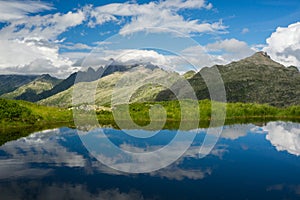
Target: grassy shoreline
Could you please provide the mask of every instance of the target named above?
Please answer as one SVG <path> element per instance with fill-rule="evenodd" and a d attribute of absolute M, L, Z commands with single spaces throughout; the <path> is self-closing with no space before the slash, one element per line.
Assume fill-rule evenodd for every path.
<path fill-rule="evenodd" d="M 218 116 L 213 117 L 214 112 L 218 114 L 226 116 L 226 120 L 232 120 L 253 119 L 273 118 L 278 119 L 300 119 L 300 106 L 292 106 L 284 108 L 279 108 L 265 104 L 245 103 L 226 103 L 214 102 L 213 107 L 212 106 L 212 102 L 208 100 L 200 100 L 197 105 L 188 100 L 184 100 L 184 109 L 187 114 L 183 115 L 180 107 L 182 104 L 178 101 L 149 102 L 139 103 L 134 103 L 127 105 L 119 105 L 113 108 L 113 111 L 106 109 L 97 110 L 96 112 L 99 123 L 113 122 L 116 116 L 120 120 L 128 120 L 128 115 L 124 114 L 128 107 L 129 109 L 129 113 L 134 122 L 150 122 L 150 118 L 149 111 L 158 104 L 160 109 L 155 109 L 154 114 L 154 120 L 161 121 L 164 119 L 160 116 L 166 114 L 166 122 L 191 121 L 195 120 L 204 121 L 218 120 Z M 60 123 L 61 124 L 65 123 L 69 124 L 73 122 L 73 114 L 72 110 L 64 108 L 42 106 L 37 104 L 24 101 L 8 100 L 0 99 L 0 128 L 38 126 L 48 125 Z M 199 114 L 195 110 L 199 108 Z M 158 110 L 163 108 L 165 113 L 160 110 Z"/>
<path fill-rule="evenodd" d="M 12 140 L 27 136 L 34 132 L 61 127 L 66 127 L 75 128 L 72 111 L 65 108 L 47 107 L 24 101 L 6 100 L 0 98 L 0 145 Z M 225 125 L 252 123 L 262 125 L 270 121 L 275 121 L 279 120 L 284 121 L 300 122 L 300 106 L 295 106 L 284 108 L 278 108 L 267 105 L 239 103 L 228 103 L 226 106 L 226 114 Z M 147 128 L 150 130 L 157 130 L 156 127 L 166 129 L 180 129 L 187 130 L 194 129 L 197 124 L 193 115 L 189 115 L 181 121 L 181 113 L 180 106 L 178 101 L 170 101 L 168 102 L 158 102 L 134 103 L 129 105 L 129 111 L 131 117 L 134 122 L 141 127 L 149 125 L 151 121 L 149 115 L 149 111 L 154 105 L 158 104 L 166 110 L 166 122 L 161 120 L 160 116 L 154 114 L 154 126 Z M 122 128 L 132 129 L 128 122 L 128 115 L 122 115 L 124 110 L 128 105 L 120 105 L 114 108 L 114 113 L 108 109 L 96 111 L 98 121 L 101 127 L 110 127 L 118 129 L 120 128 L 114 119 L 114 114 L 119 112 L 119 119 L 122 124 Z M 208 100 L 199 101 L 200 115 L 200 120 L 196 120 L 199 128 L 205 128 L 210 127 L 212 111 L 211 102 Z M 218 110 L 224 111 L 224 104 L 215 102 Z M 218 126 L 218 119 L 215 119 L 214 126 Z M 222 119 L 219 125 L 224 125 Z M 162 114 L 159 110 L 155 113 Z M 195 108 L 187 107 L 187 110 Z M 183 126 L 179 126 L 182 121 Z"/>

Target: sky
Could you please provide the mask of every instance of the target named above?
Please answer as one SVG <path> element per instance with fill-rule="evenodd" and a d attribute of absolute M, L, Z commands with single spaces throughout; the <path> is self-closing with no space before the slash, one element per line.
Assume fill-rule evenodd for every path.
<path fill-rule="evenodd" d="M 47 73 L 57 77 L 63 78 L 78 70 L 82 70 L 86 67 L 97 67 L 111 63 L 112 59 L 116 62 L 125 64 L 140 63 L 150 63 L 180 72 L 186 71 L 191 69 L 196 70 L 217 64 L 226 64 L 250 56 L 257 51 L 266 51 L 272 59 L 286 66 L 294 65 L 300 68 L 300 4 L 298 0 L 209 0 L 171 0 L 149 1 L 145 0 L 115 1 L 103 0 L 99 1 L 85 0 L 74 1 L 62 0 L 9 0 L 0 0 L 0 74 L 43 74 Z"/>

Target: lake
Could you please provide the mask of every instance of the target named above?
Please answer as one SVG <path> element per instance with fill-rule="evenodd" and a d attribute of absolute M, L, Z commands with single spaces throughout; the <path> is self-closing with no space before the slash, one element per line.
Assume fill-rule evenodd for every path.
<path fill-rule="evenodd" d="M 132 200 L 139 199 L 261 199 L 300 199 L 300 123 L 276 121 L 267 123 L 262 126 L 251 124 L 240 124 L 224 126 L 222 134 L 208 155 L 202 157 L 199 153 L 201 144 L 203 144 L 207 134 L 207 129 L 186 131 L 177 139 L 181 142 L 193 139 L 191 145 L 183 155 L 177 153 L 181 146 L 161 155 L 166 156 L 164 160 L 160 160 L 156 157 L 137 161 L 112 149 L 103 138 L 109 139 L 111 143 L 127 152 L 144 153 L 157 151 L 174 139 L 178 133 L 176 130 L 164 130 L 157 133 L 143 130 L 127 130 L 123 131 L 109 128 L 99 129 L 86 133 L 67 128 L 61 128 L 34 133 L 26 137 L 3 144 L 0 148 L 0 189 L 1 199 L 102 199 Z M 168 165 L 155 171 L 150 170 L 160 166 Z M 135 167 L 130 165 L 133 161 L 137 162 Z M 139 170 L 149 171 L 142 173 L 135 173 Z M 167 163 L 178 157 L 171 165 Z M 112 165 L 114 169 L 105 165 Z"/>

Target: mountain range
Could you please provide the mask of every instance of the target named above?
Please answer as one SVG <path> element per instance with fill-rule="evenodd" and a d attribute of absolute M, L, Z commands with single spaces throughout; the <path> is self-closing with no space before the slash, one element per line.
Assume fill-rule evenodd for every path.
<path fill-rule="evenodd" d="M 211 67 L 202 68 L 199 72 L 189 71 L 182 75 L 182 78 L 186 79 L 193 88 L 198 99 L 210 99 L 208 89 L 202 76 L 204 74 L 210 74 L 217 69 L 222 77 L 226 93 L 226 98 L 228 102 L 248 102 L 268 104 L 280 107 L 300 104 L 300 72 L 295 66 L 286 67 L 274 61 L 264 52 L 258 52 L 247 58 L 224 65 L 215 65 Z M 85 71 L 80 71 L 72 74 L 67 78 L 62 80 L 46 75 L 42 75 L 38 76 L 34 75 L 25 76 L 19 75 L 0 75 L 0 97 L 4 98 L 25 100 L 47 105 L 56 106 L 67 107 L 71 106 L 72 92 L 74 84 L 98 84 L 96 95 L 96 105 L 109 106 L 112 93 L 115 85 L 125 73 L 133 77 L 137 77 L 141 74 L 151 73 L 152 82 L 165 80 L 171 82 L 175 79 L 176 72 L 169 72 L 151 64 L 145 64 L 125 65 L 117 63 L 112 63 L 111 65 L 100 68 L 96 70 L 89 68 Z M 188 89 L 178 81 L 170 86 L 171 89 L 166 89 L 158 84 L 146 84 L 137 90 L 130 99 L 131 102 L 142 101 L 161 101 L 174 100 L 179 94 L 183 94 Z M 134 89 L 127 86 L 127 90 Z"/>

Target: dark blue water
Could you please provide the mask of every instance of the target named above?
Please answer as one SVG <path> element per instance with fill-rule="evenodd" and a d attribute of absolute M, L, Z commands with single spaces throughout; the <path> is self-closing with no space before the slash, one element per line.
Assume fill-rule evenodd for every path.
<path fill-rule="evenodd" d="M 300 124 L 279 122 L 270 122 L 262 128 L 251 124 L 241 125 L 225 126 L 223 132 L 216 145 L 209 155 L 203 158 L 199 158 L 199 147 L 202 143 L 206 133 L 205 129 L 200 130 L 188 151 L 175 162 L 169 166 L 159 170 L 147 173 L 125 173 L 110 168 L 104 165 L 92 156 L 86 148 L 75 130 L 64 128 L 35 133 L 25 138 L 9 142 L 0 147 L 0 199 L 109 199 L 125 200 L 146 199 L 264 199 L 300 199 Z M 137 149 L 150 149 L 154 150 L 166 144 L 175 137 L 176 132 L 166 130 L 147 139 L 133 139 L 121 131 L 112 129 L 104 129 L 106 136 L 116 145 L 124 148 L 133 147 Z M 136 134 L 147 134 L 147 131 L 135 131 Z M 97 143 L 97 140 L 90 139 L 91 142 Z M 187 138 L 190 132 L 186 132 Z"/>

